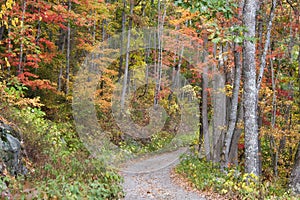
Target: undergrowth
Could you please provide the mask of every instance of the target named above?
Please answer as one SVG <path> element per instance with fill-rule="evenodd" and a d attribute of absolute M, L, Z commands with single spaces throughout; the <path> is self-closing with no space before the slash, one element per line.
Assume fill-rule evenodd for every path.
<path fill-rule="evenodd" d="M 46 119 L 46 114 L 41 109 L 41 105 L 38 99 L 29 99 L 24 97 L 24 91 L 27 88 L 17 82 L 10 84 L 1 81 L 0 86 L 2 92 L 0 96 L 1 101 L 0 105 L 1 113 L 0 117 L 5 119 L 11 123 L 21 133 L 24 143 L 23 147 L 25 156 L 24 161 L 28 170 L 26 175 L 11 176 L 5 170 L 0 175 L 0 193 L 1 199 L 119 199 L 123 197 L 122 186 L 121 188 L 122 177 L 115 171 L 104 166 L 102 162 L 96 159 L 91 158 L 77 134 L 71 121 L 53 121 Z"/>
<path fill-rule="evenodd" d="M 234 168 L 230 169 L 224 173 L 221 171 L 219 166 L 210 162 L 204 160 L 200 160 L 197 156 L 193 155 L 182 155 L 180 164 L 175 168 L 175 172 L 180 175 L 187 178 L 189 182 L 191 182 L 194 187 L 201 191 L 212 191 L 220 194 L 229 199 L 291 199 L 295 200 L 299 198 L 291 195 L 289 191 L 286 188 L 285 184 L 285 180 L 279 179 L 272 181 L 260 181 L 255 175 L 242 173 L 240 169 Z"/>

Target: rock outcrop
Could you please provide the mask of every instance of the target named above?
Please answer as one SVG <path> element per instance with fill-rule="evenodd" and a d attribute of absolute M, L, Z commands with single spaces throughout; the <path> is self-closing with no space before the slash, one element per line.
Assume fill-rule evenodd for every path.
<path fill-rule="evenodd" d="M 27 170 L 22 160 L 23 155 L 23 151 L 21 146 L 21 142 L 22 140 L 19 132 L 12 128 L 12 126 L 8 124 L 8 123 L 1 120 L 0 121 L 0 174 L 4 174 L 3 173 L 6 168 L 7 170 L 11 175 L 15 176 L 19 174 L 26 174 Z"/>

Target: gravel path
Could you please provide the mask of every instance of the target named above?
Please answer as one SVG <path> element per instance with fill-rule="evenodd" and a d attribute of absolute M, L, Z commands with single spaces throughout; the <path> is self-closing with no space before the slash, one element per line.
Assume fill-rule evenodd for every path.
<path fill-rule="evenodd" d="M 171 170 L 178 162 L 179 155 L 186 151 L 183 149 L 179 149 L 179 150 L 172 152 L 162 154 L 138 160 L 128 163 L 123 167 L 122 172 L 124 179 L 123 187 L 125 192 L 125 200 L 185 200 L 183 199 L 192 200 L 205 200 L 205 198 L 196 193 L 191 191 L 187 191 L 175 184 L 173 182 L 170 177 Z"/>

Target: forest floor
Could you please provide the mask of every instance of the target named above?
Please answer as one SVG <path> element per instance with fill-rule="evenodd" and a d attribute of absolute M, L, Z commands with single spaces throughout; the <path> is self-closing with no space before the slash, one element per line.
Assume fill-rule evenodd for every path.
<path fill-rule="evenodd" d="M 188 187 L 182 186 L 181 182 L 174 174 L 172 169 L 178 164 L 180 155 L 186 151 L 183 148 L 176 151 L 150 156 L 146 158 L 138 159 L 130 162 L 123 166 L 121 174 L 123 175 L 124 179 L 123 187 L 125 192 L 125 200 L 183 200 L 185 199 L 190 200 L 205 200 L 205 197 L 195 190 L 191 189 Z"/>

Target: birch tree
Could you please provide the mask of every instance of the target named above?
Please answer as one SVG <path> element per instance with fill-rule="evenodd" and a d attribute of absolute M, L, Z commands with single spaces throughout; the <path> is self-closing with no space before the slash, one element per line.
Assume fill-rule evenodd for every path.
<path fill-rule="evenodd" d="M 158 0 L 158 23 L 157 28 L 158 26 L 157 33 L 158 49 L 158 53 L 157 64 L 155 69 L 156 81 L 155 93 L 154 100 L 154 106 L 157 106 L 158 104 L 158 98 L 161 85 L 162 67 L 162 52 L 163 48 L 162 46 L 163 41 L 162 39 L 164 26 L 164 22 L 166 15 L 166 3 L 167 2 Z M 161 11 L 161 4 L 163 4 L 163 11 Z"/>
<path fill-rule="evenodd" d="M 244 25 L 247 29 L 244 34 L 245 37 L 243 49 L 243 64 L 244 86 L 244 115 L 245 137 L 245 173 L 252 173 L 259 176 L 258 148 L 258 139 L 257 110 L 257 99 L 256 76 L 256 65 L 255 54 L 256 48 L 253 39 L 255 36 L 255 31 L 256 19 L 255 21 L 257 4 L 256 0 L 245 0 L 243 12 L 243 21 Z"/>
<path fill-rule="evenodd" d="M 125 98 L 127 89 L 127 85 L 129 66 L 129 59 L 130 51 L 129 53 L 130 47 L 131 36 L 132 20 L 134 1 L 133 3 L 134 0 L 130 0 L 130 14 L 129 25 L 127 35 L 126 55 L 125 60 L 125 69 L 123 82 L 121 98 L 121 111 L 120 115 L 122 113 L 124 108 L 125 102 Z"/>

